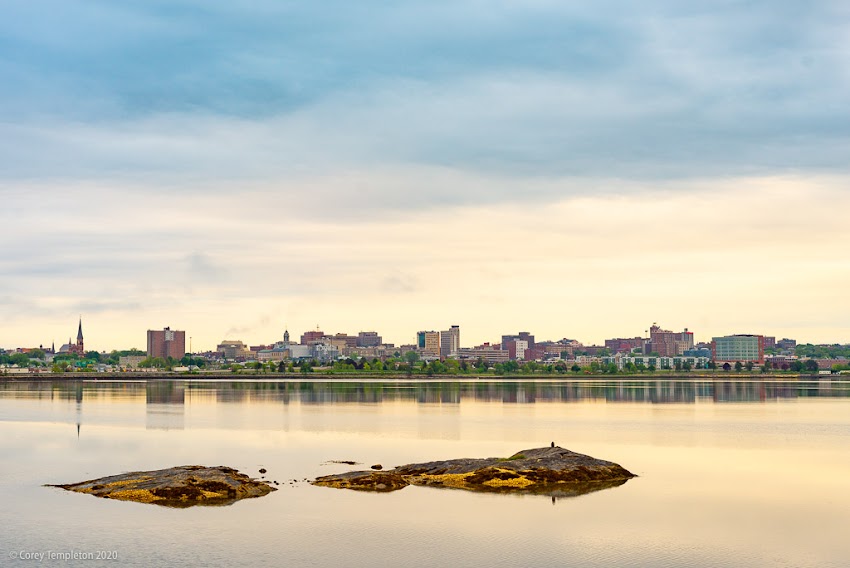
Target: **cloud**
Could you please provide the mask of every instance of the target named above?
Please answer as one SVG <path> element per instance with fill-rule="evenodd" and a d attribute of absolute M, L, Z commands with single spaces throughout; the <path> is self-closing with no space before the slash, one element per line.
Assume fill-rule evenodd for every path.
<path fill-rule="evenodd" d="M 246 184 L 283 204 L 299 199 L 300 185 L 322 186 L 315 210 L 341 203 L 364 209 L 401 209 L 412 200 L 418 208 L 463 205 L 480 197 L 476 186 L 445 187 L 442 174 L 510 180 L 487 191 L 488 200 L 509 200 L 526 189 L 528 179 L 623 179 L 649 181 L 789 173 L 844 173 L 850 149 L 850 120 L 843 108 L 850 95 L 843 30 L 850 16 L 841 3 L 724 3 L 707 10 L 664 1 L 643 3 L 605 2 L 579 7 L 553 2 L 487 4 L 468 2 L 286 4 L 259 2 L 250 12 L 220 3 L 135 3 L 91 8 L 56 3 L 55 12 L 18 5 L 3 25 L 9 88 L 0 97 L 0 170 L 4 187 L 28 181 L 82 180 L 196 194 Z M 551 199 L 596 192 L 595 184 L 549 185 L 540 197 Z"/>

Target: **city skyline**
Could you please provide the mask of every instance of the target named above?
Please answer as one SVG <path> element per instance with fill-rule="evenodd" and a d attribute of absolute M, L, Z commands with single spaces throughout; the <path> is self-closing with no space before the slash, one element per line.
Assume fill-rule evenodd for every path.
<path fill-rule="evenodd" d="M 465 343 L 476 344 L 513 329 L 530 329 L 543 338 L 569 334 L 597 343 L 610 334 L 632 336 L 654 321 L 711 335 L 766 333 L 817 342 L 850 342 L 850 264 L 846 260 L 850 231 L 844 212 L 850 209 L 847 30 L 850 14 L 842 3 L 731 3 L 707 8 L 655 0 L 638 4 L 614 1 L 593 4 L 371 3 L 284 4 L 262 1 L 247 9 L 216 3 L 89 5 L 73 1 L 9 6 L 2 23 L 5 87 L 0 94 L 0 216 L 5 238 L 0 254 L 0 344 L 64 342 L 68 322 L 84 313 L 90 347 L 145 345 L 139 330 L 173 327 L 190 332 L 196 346 L 211 346 L 233 334 L 261 343 L 289 329 L 380 330 L 390 342 L 407 342 L 414 331 L 461 324 Z"/>
<path fill-rule="evenodd" d="M 171 330 L 172 326 L 164 326 L 162 330 L 146 329 L 143 345 L 113 345 L 105 347 L 87 347 L 86 351 L 110 352 L 116 350 L 136 349 L 150 353 L 152 336 L 158 337 L 157 342 L 170 341 L 168 334 L 177 334 L 177 349 L 190 353 L 199 353 L 221 351 L 221 341 L 243 344 L 246 350 L 251 346 L 259 346 L 279 344 L 300 344 L 311 343 L 318 341 L 345 339 L 352 341 L 366 338 L 366 345 L 418 346 L 420 350 L 431 351 L 443 358 L 458 349 L 490 345 L 506 350 L 505 341 L 530 336 L 531 343 L 554 342 L 565 340 L 577 341 L 584 346 L 602 347 L 611 344 L 637 346 L 643 346 L 656 336 L 656 332 L 667 335 L 659 335 L 654 348 L 664 356 L 690 348 L 697 344 L 710 344 L 713 338 L 735 336 L 757 336 L 770 337 L 772 341 L 787 340 L 786 336 L 772 335 L 767 331 L 738 331 L 706 336 L 685 328 L 681 331 L 674 331 L 654 322 L 647 329 L 634 335 L 609 333 L 603 340 L 588 340 L 577 334 L 546 336 L 530 331 L 505 330 L 491 332 L 489 338 L 484 340 L 470 339 L 459 341 L 461 326 L 453 325 L 441 331 L 427 331 L 419 330 L 412 333 L 412 340 L 394 341 L 383 336 L 380 330 L 323 330 L 321 326 L 299 331 L 285 327 L 277 337 L 266 337 L 253 341 L 242 336 L 232 335 L 220 339 L 215 346 L 193 345 L 194 336 L 187 330 Z M 47 343 L 4 345 L 0 344 L 0 348 L 8 350 L 38 348 L 48 349 L 56 343 L 52 340 Z M 78 322 L 77 343 L 61 346 L 72 351 L 82 349 L 82 317 Z M 846 342 L 833 340 L 817 342 L 802 338 L 791 337 L 798 344 L 849 344 Z M 427 347 L 429 339 L 421 339 L 429 334 L 435 335 L 433 347 Z M 680 346 L 673 347 L 673 343 L 685 336 L 691 336 Z M 446 343 L 448 336 L 456 334 L 457 338 Z M 158 343 L 155 351 L 165 348 Z M 641 342 L 634 341 L 643 338 Z"/>

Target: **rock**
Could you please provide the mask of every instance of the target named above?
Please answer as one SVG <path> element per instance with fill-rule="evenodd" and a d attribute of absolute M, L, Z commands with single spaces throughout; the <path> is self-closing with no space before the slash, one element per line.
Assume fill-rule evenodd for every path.
<path fill-rule="evenodd" d="M 635 475 L 617 464 L 570 451 L 556 446 L 524 450 L 508 458 L 462 459 L 403 465 L 387 471 L 362 471 L 319 477 L 310 483 L 314 485 L 370 491 L 393 491 L 409 485 L 418 485 L 464 489 L 473 491 L 527 494 L 538 494 L 556 497 L 575 496 L 623 484 Z"/>
<path fill-rule="evenodd" d="M 71 484 L 48 485 L 80 493 L 85 493 L 104 498 L 155 504 L 164 506 L 184 508 L 196 505 L 228 505 L 242 499 L 263 496 L 277 489 L 264 482 L 255 480 L 231 468 L 225 467 L 182 466 L 162 470 L 134 472 L 117 475 Z"/>
<path fill-rule="evenodd" d="M 376 465 L 372 465 L 371 468 L 373 470 L 382 470 L 383 468 L 384 467 L 380 464 L 374 464 Z"/>

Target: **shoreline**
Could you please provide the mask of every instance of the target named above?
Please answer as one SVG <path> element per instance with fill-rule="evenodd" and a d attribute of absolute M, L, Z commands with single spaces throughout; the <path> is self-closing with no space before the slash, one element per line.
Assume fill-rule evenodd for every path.
<path fill-rule="evenodd" d="M 11 382 L 56 381 L 60 382 L 84 380 L 110 382 L 126 380 L 134 381 L 183 380 L 239 381 L 252 380 L 296 382 L 326 381 L 355 382 L 359 381 L 428 382 L 487 381 L 493 382 L 540 381 L 566 382 L 587 381 L 611 381 L 634 380 L 645 381 L 664 380 L 687 381 L 774 381 L 778 380 L 797 381 L 806 381 L 826 379 L 850 380 L 850 376 L 837 374 L 775 373 L 740 373 L 719 371 L 710 373 L 646 373 L 609 375 L 603 374 L 510 374 L 502 375 L 480 374 L 438 375 L 395 373 L 325 373 L 321 371 L 310 373 L 258 373 L 242 372 L 238 373 L 213 371 L 209 372 L 184 373 L 174 372 L 40 373 L 0 375 L 0 382 Z"/>

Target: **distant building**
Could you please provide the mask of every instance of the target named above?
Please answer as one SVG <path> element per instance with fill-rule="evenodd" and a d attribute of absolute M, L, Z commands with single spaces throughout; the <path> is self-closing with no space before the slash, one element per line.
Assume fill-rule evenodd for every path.
<path fill-rule="evenodd" d="M 356 347 L 375 347 L 382 345 L 383 341 L 382 337 L 376 332 L 372 331 L 365 332 L 359 332 L 356 341 Z"/>
<path fill-rule="evenodd" d="M 662 357 L 674 357 L 683 354 L 685 350 L 690 349 L 694 347 L 694 342 L 693 333 L 689 332 L 686 327 L 683 332 L 674 332 L 661 329 L 658 325 L 654 324 L 650 329 L 650 352 L 656 352 Z"/>
<path fill-rule="evenodd" d="M 232 360 L 251 358 L 253 354 L 249 348 L 240 340 L 224 340 L 216 347 L 216 351 L 225 359 Z"/>
<path fill-rule="evenodd" d="M 83 334 L 81 324 L 81 317 L 78 326 L 78 331 L 76 341 L 76 343 L 72 343 L 70 337 L 67 344 L 61 346 L 59 352 L 60 353 L 70 353 L 77 354 L 81 356 L 85 355 Z"/>
<path fill-rule="evenodd" d="M 760 364 L 764 364 L 764 337 L 760 335 L 730 335 L 732 336 L 716 337 L 712 338 L 712 357 L 715 362 L 727 362 L 731 363 L 740 362 L 744 363 L 751 362 Z"/>
<path fill-rule="evenodd" d="M 776 338 L 773 336 L 765 336 L 764 339 L 765 349 L 772 349 L 776 347 Z"/>
<path fill-rule="evenodd" d="M 141 362 L 147 358 L 146 356 L 140 356 L 131 355 L 127 356 L 119 356 L 119 366 L 123 368 L 137 368 Z"/>
<path fill-rule="evenodd" d="M 613 354 L 620 353 L 630 353 L 637 349 L 641 353 L 645 353 L 650 340 L 645 338 L 636 337 L 627 339 L 619 338 L 605 340 L 605 347 L 610 350 Z"/>
<path fill-rule="evenodd" d="M 488 342 L 473 348 L 461 348 L 459 354 L 460 359 L 477 360 L 480 358 L 490 364 L 501 363 L 505 362 L 509 360 L 509 354 L 507 350 L 502 350 L 500 345 L 492 345 Z"/>
<path fill-rule="evenodd" d="M 776 342 L 776 346 L 780 349 L 785 350 L 790 350 L 792 351 L 796 349 L 797 341 L 793 339 L 784 338 Z"/>
<path fill-rule="evenodd" d="M 164 359 L 168 357 L 176 359 L 181 359 L 186 355 L 185 342 L 185 331 L 171 330 L 169 326 L 161 330 L 147 330 L 147 352 L 149 357 L 159 357 Z"/>
<path fill-rule="evenodd" d="M 691 357 L 706 358 L 711 359 L 713 355 L 710 347 L 695 347 L 691 349 L 686 349 L 683 354 L 684 357 Z"/>
<path fill-rule="evenodd" d="M 423 350 L 425 349 L 425 334 L 428 333 L 424 331 L 420 331 L 418 332 L 417 333 L 417 340 L 416 344 L 418 348 L 418 349 Z"/>
<path fill-rule="evenodd" d="M 436 358 L 440 357 L 440 332 L 434 331 L 424 331 L 419 333 L 423 335 L 424 345 L 423 350 L 425 355 Z"/>
<path fill-rule="evenodd" d="M 526 352 L 529 348 L 529 344 L 527 340 L 514 339 L 507 342 L 507 349 L 510 360 L 515 360 L 522 361 L 526 360 Z"/>
<path fill-rule="evenodd" d="M 501 345 L 502 349 L 507 350 L 508 348 L 508 344 L 510 341 L 521 340 L 526 342 L 528 348 L 533 348 L 535 345 L 535 336 L 527 332 L 520 331 L 517 335 L 502 335 Z"/>
<path fill-rule="evenodd" d="M 317 330 L 315 331 L 307 331 L 301 336 L 300 343 L 303 345 L 308 345 L 322 341 L 326 337 L 323 331 Z"/>
<path fill-rule="evenodd" d="M 460 347 L 460 333 L 459 326 L 453 325 L 450 329 L 440 333 L 440 354 L 441 358 L 451 357 L 455 359 L 458 355 Z"/>

